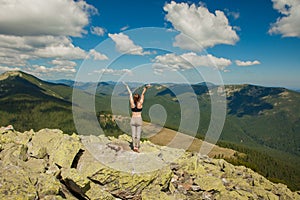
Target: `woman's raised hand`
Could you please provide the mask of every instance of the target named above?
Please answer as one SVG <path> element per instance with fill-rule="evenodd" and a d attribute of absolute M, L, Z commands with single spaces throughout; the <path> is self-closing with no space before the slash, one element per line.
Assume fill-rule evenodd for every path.
<path fill-rule="evenodd" d="M 145 87 L 146 89 L 147 87 L 147 89 L 151 87 L 150 83 L 149 85 L 148 83 Z"/>

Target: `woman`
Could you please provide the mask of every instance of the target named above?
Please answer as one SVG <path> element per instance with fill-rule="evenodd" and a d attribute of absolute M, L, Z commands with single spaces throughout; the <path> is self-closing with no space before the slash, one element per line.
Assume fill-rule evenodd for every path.
<path fill-rule="evenodd" d="M 132 139 L 133 149 L 135 152 L 139 152 L 140 142 L 141 133 L 142 127 L 142 118 L 141 114 L 143 106 L 144 99 L 144 95 L 146 91 L 150 86 L 149 84 L 143 88 L 142 94 L 140 95 L 136 93 L 133 95 L 127 84 L 123 82 L 127 89 L 129 94 L 130 105 L 132 113 L 132 116 L 130 124 L 131 125 L 132 133 Z"/>

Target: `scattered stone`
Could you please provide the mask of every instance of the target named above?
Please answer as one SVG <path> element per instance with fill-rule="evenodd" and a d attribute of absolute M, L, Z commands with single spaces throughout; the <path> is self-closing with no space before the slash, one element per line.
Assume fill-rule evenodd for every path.
<path fill-rule="evenodd" d="M 170 166 L 171 171 L 172 170 L 177 170 L 175 171 L 179 170 L 180 166 L 178 163 L 171 163 Z"/>
<path fill-rule="evenodd" d="M 13 131 L 14 131 L 14 127 L 11 125 L 7 125 L 9 126 L 3 127 L 4 131 L 4 132 Z"/>
<path fill-rule="evenodd" d="M 108 145 L 107 143 L 107 147 L 112 149 L 113 150 L 117 152 L 123 149 L 122 148 L 122 147 L 115 144 L 113 144 L 109 143 Z"/>
<path fill-rule="evenodd" d="M 197 191 L 197 192 L 201 190 L 200 186 L 196 185 L 192 185 L 191 188 L 193 191 Z"/>
<path fill-rule="evenodd" d="M 211 192 L 205 191 L 204 191 L 201 196 L 202 196 L 202 199 L 205 200 L 213 200 L 214 198 L 213 194 L 209 193 Z"/>

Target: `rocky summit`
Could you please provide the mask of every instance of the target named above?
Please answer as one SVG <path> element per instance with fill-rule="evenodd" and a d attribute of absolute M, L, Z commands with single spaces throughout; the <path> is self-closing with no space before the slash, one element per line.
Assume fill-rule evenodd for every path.
<path fill-rule="evenodd" d="M 142 141 L 140 153 L 131 152 L 130 144 L 131 138 L 126 135 L 121 135 L 117 138 L 101 136 L 92 136 L 68 135 L 59 130 L 43 129 L 37 132 L 32 130 L 23 133 L 16 131 L 12 128 L 2 127 L 0 131 L 0 199 L 103 199 L 107 200 L 114 199 L 147 199 L 151 200 L 160 199 L 164 200 L 193 199 L 197 200 L 202 199 L 285 199 L 300 199 L 299 193 L 290 191 L 285 185 L 273 183 L 250 169 L 242 166 L 234 166 L 221 159 L 213 159 L 206 156 L 177 149 L 155 145 L 148 141 Z"/>

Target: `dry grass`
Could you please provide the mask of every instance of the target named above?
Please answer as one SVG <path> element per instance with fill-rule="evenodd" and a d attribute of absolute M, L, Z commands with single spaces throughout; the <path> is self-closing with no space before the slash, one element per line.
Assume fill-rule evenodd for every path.
<path fill-rule="evenodd" d="M 212 157 L 221 155 L 222 157 L 226 157 L 228 158 L 233 156 L 236 151 L 235 151 L 231 149 L 219 147 L 219 146 L 208 143 L 201 140 L 185 134 L 169 129 L 160 127 L 160 131 L 155 134 L 150 135 L 149 140 L 153 143 L 162 146 L 166 146 L 170 147 L 177 148 L 187 149 L 187 151 L 194 152 L 200 152 L 201 147 L 203 148 L 205 147 L 211 149 L 208 154 L 209 157 Z M 151 126 L 152 125 L 148 123 L 144 123 L 148 130 L 149 130 Z M 154 126 L 154 130 L 158 129 Z"/>

